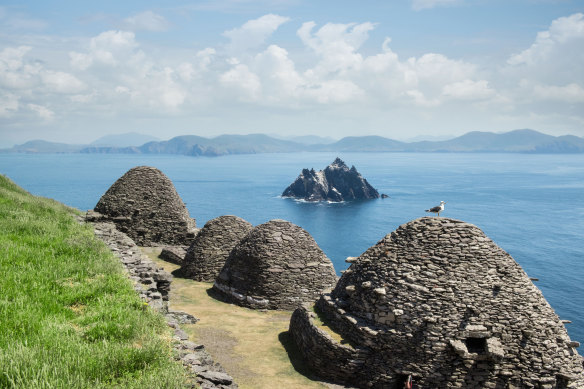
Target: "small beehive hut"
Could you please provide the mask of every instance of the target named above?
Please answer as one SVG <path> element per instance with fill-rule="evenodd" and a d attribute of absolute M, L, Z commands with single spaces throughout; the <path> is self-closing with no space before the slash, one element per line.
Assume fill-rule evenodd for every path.
<path fill-rule="evenodd" d="M 314 302 L 323 291 L 329 291 L 335 285 L 337 278 L 332 263 L 319 247 L 309 233 L 298 226 L 283 220 L 272 220 L 254 228 L 232 251 L 214 284 L 213 290 L 226 300 L 242 306 L 259 309 L 293 309 L 307 302 Z"/>
<path fill-rule="evenodd" d="M 342 344 L 314 324 L 311 313 L 304 308 L 296 309 L 291 320 L 290 332 L 306 360 L 323 377 L 361 387 L 402 388 L 410 375 L 416 388 L 582 388 L 584 384 L 582 361 L 576 350 L 579 344 L 570 340 L 563 324 L 540 292 L 513 258 L 473 225 L 447 218 L 421 218 L 401 226 L 357 258 L 345 272 L 331 294 L 323 294 L 317 304 L 322 319 L 337 331 L 349 344 Z"/>
<path fill-rule="evenodd" d="M 224 265 L 231 251 L 253 228 L 252 224 L 236 216 L 226 215 L 208 221 L 198 234 L 186 253 L 181 271 L 183 277 L 191 278 L 197 281 L 208 282 L 214 282 Z"/>
<path fill-rule="evenodd" d="M 178 245 L 190 245 L 195 237 L 195 220 L 190 217 L 185 205 L 177 193 L 171 180 L 159 170 L 152 167 L 140 166 L 131 169 L 115 182 L 100 199 L 94 210 L 115 223 L 117 228 L 132 238 L 140 246 L 150 246 L 159 244 Z"/>

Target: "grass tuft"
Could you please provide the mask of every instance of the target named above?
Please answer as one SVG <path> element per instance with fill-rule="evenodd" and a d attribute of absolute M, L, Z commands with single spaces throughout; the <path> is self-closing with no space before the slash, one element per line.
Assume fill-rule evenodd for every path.
<path fill-rule="evenodd" d="M 123 272 L 121 265 L 104 244 L 95 238 L 91 227 L 77 223 L 73 216 L 79 212 L 52 200 L 32 196 L 4 176 L 0 175 L 0 388 L 183 388 L 186 380 L 184 368 L 172 360 L 169 331 L 162 316 L 145 308 Z"/>

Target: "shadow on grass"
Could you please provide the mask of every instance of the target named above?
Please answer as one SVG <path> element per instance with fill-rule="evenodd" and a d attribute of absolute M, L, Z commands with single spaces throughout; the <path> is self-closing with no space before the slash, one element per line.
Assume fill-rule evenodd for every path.
<path fill-rule="evenodd" d="M 289 331 L 284 331 L 279 334 L 278 338 L 285 350 L 292 365 L 296 372 L 312 380 L 319 380 L 319 379 L 314 372 L 306 363 L 303 358 L 301 353 L 293 339 Z"/>
<path fill-rule="evenodd" d="M 211 287 L 207 289 L 206 290 L 207 295 L 217 301 L 229 304 L 233 304 L 233 302 L 228 299 L 225 295 L 219 292 L 215 289 L 212 288 L 214 287 Z"/>
<path fill-rule="evenodd" d="M 182 267 L 180 267 L 171 272 L 171 274 L 173 277 L 180 278 L 188 279 L 190 278 L 186 276 L 184 271 Z"/>

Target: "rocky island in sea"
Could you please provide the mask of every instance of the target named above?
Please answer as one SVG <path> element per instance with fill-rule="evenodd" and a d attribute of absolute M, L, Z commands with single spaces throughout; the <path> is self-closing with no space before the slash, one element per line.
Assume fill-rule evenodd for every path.
<path fill-rule="evenodd" d="M 381 196 L 354 167 L 349 168 L 338 156 L 333 162 L 323 170 L 317 172 L 313 169 L 303 169 L 301 173 L 295 181 L 285 189 L 282 195 L 284 197 L 290 197 L 303 199 L 307 201 L 329 201 L 338 202 L 350 200 L 358 200 L 378 198 Z"/>

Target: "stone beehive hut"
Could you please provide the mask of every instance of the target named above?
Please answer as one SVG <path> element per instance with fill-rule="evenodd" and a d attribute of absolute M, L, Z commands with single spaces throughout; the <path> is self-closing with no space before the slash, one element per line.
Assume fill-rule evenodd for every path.
<path fill-rule="evenodd" d="M 195 220 L 191 218 L 183 202 L 177 193 L 171 180 L 155 167 L 140 166 L 131 169 L 115 182 L 101 198 L 97 204 L 94 210 L 115 223 L 118 229 L 132 238 L 138 245 L 149 246 L 156 244 L 187 245 L 191 243 L 195 235 Z"/>
<path fill-rule="evenodd" d="M 236 216 L 229 215 L 216 218 L 207 222 L 198 234 L 186 253 L 181 270 L 183 276 L 199 281 L 208 282 L 214 282 L 225 263 L 231 251 L 253 228 L 252 224 Z"/>
<path fill-rule="evenodd" d="M 256 227 L 234 248 L 215 282 L 213 289 L 228 301 L 247 307 L 263 309 L 293 309 L 307 302 L 314 302 L 323 291 L 329 290 L 335 285 L 337 278 L 332 264 L 307 231 L 289 222 L 282 220 L 273 220 Z"/>
<path fill-rule="evenodd" d="M 291 320 L 290 331 L 305 358 L 323 377 L 363 387 L 401 388 L 410 375 L 418 388 L 550 388 L 584 387 L 582 360 L 575 349 L 580 345 L 571 341 L 561 321 L 529 278 L 516 262 L 475 226 L 447 218 L 421 218 L 401 226 L 357 258 L 343 275 L 332 293 L 322 295 L 317 304 L 325 320 L 350 343 L 341 345 L 315 325 L 310 312 L 304 308 L 296 309 Z"/>

